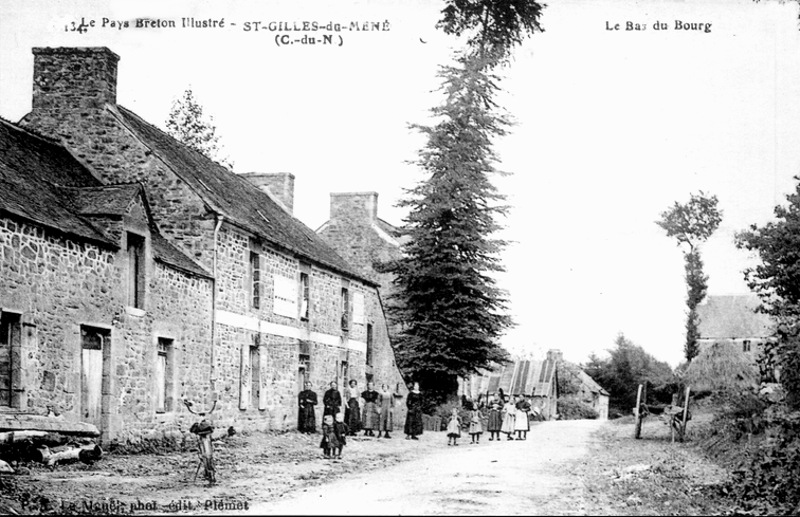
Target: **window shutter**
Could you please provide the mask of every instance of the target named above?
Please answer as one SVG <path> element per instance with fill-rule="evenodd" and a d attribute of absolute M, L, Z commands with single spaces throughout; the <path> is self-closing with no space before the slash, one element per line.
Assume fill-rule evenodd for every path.
<path fill-rule="evenodd" d="M 262 345 L 259 348 L 260 374 L 259 380 L 260 384 L 258 406 L 258 410 L 267 410 L 267 380 L 268 376 L 267 371 L 268 364 L 267 353 L 267 347 Z"/>
<path fill-rule="evenodd" d="M 241 349 L 240 383 L 240 392 L 239 409 L 248 409 L 251 395 L 251 391 L 250 387 L 251 383 L 251 379 L 250 352 L 249 354 L 250 344 L 242 344 Z"/>

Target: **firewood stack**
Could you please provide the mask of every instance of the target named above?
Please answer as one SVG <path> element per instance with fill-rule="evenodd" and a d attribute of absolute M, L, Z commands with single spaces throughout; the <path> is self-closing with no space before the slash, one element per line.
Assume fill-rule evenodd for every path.
<path fill-rule="evenodd" d="M 15 473 L 12 465 L 22 462 L 39 462 L 53 469 L 59 464 L 79 461 L 89 464 L 99 460 L 104 452 L 95 440 L 100 436 L 97 428 L 93 425 L 81 422 L 69 422 L 55 415 L 50 411 L 47 416 L 27 414 L 7 414 L 0 416 L 0 473 Z"/>

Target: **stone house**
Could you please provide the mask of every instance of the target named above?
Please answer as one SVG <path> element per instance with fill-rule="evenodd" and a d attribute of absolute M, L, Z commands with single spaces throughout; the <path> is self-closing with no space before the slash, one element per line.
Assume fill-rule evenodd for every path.
<path fill-rule="evenodd" d="M 310 380 L 320 395 L 331 380 L 357 379 L 362 386 L 368 373 L 378 382 L 403 382 L 395 365 L 377 282 L 349 263 L 320 237 L 292 216 L 293 178 L 286 174 L 238 176 L 201 154 L 191 150 L 116 102 L 117 55 L 104 48 L 34 48 L 33 109 L 20 123 L 62 142 L 72 155 L 94 173 L 103 185 L 139 184 L 146 195 L 148 212 L 165 243 L 205 272 L 210 296 L 206 332 L 193 335 L 192 340 L 208 343 L 209 353 L 195 359 L 202 361 L 208 388 L 195 397 L 206 405 L 218 397 L 217 426 L 236 425 L 253 429 L 287 429 L 296 426 L 297 394 L 305 380 Z M 183 413 L 182 407 L 174 406 L 169 411 Z"/>
<path fill-rule="evenodd" d="M 135 436 L 176 427 L 182 422 L 176 417 L 180 396 L 202 399 L 209 381 L 210 323 L 213 280 L 207 271 L 164 239 L 154 222 L 144 187 L 137 183 L 105 185 L 58 143 L 0 119 L 0 353 L 0 426 L 13 429 L 18 414 L 45 414 L 50 406 L 68 422 L 85 422 L 96 425 L 103 438 Z"/>
<path fill-rule="evenodd" d="M 392 273 L 379 272 L 376 265 L 400 258 L 403 239 L 398 228 L 378 217 L 378 192 L 341 192 L 330 194 L 330 218 L 316 230 L 338 253 L 380 286 L 383 302 L 388 306 L 392 305 L 391 295 L 395 290 Z"/>
<path fill-rule="evenodd" d="M 771 339 L 774 331 L 774 324 L 768 315 L 756 312 L 760 302 L 756 295 L 716 295 L 707 297 L 697 308 L 699 320 L 698 329 L 699 333 L 698 344 L 701 352 L 715 344 L 736 350 L 755 363 L 759 351 L 764 343 Z"/>

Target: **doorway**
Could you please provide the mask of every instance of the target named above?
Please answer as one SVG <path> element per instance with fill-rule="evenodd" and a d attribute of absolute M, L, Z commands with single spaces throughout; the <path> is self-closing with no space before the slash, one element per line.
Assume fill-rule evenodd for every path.
<path fill-rule="evenodd" d="M 108 413 L 107 400 L 103 395 L 109 392 L 109 378 L 110 330 L 85 326 L 81 326 L 81 420 L 94 425 L 102 431 L 103 416 Z"/>

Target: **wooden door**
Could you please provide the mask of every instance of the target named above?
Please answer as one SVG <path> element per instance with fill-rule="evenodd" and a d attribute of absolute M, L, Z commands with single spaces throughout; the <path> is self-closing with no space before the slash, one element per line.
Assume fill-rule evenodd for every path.
<path fill-rule="evenodd" d="M 160 342 L 156 362 L 155 368 L 156 386 L 156 412 L 161 413 L 166 412 L 166 386 L 167 364 L 167 355 L 166 350 L 162 350 Z"/>
<path fill-rule="evenodd" d="M 12 390 L 13 355 L 12 352 L 13 342 L 15 338 L 13 315 L 8 313 L 4 313 L 0 315 L 0 406 L 11 406 Z"/>
<path fill-rule="evenodd" d="M 81 420 L 95 425 L 101 430 L 103 365 L 103 337 L 98 333 L 84 331 L 82 338 L 81 408 Z"/>

